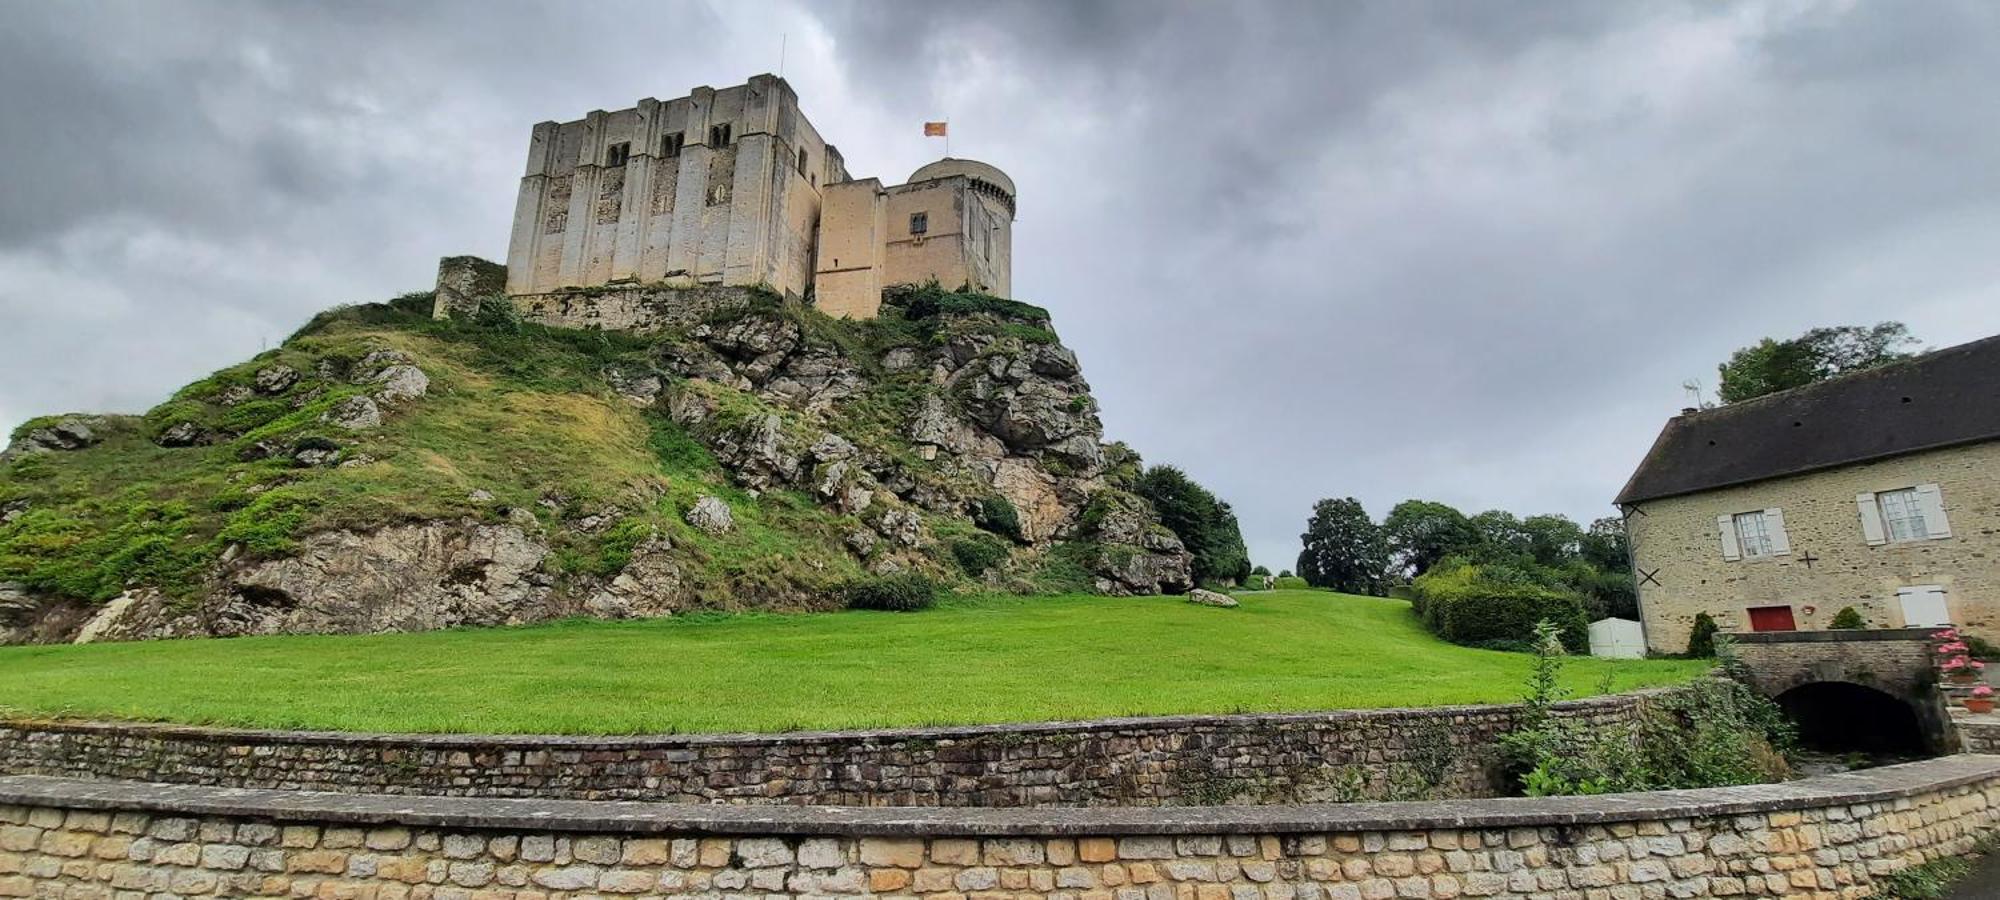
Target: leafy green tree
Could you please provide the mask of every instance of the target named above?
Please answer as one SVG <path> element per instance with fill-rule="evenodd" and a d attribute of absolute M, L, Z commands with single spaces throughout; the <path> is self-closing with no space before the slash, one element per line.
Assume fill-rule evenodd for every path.
<path fill-rule="evenodd" d="M 1604 517 L 1593 521 L 1582 539 L 1580 554 L 1583 560 L 1602 572 L 1629 572 L 1630 559 L 1628 551 L 1629 543 L 1623 520 L 1617 517 Z"/>
<path fill-rule="evenodd" d="M 1407 500 L 1394 507 L 1383 522 L 1382 529 L 1389 546 L 1394 566 L 1404 574 L 1420 575 L 1446 556 L 1456 554 L 1472 555 L 1480 546 L 1480 534 L 1465 515 L 1449 505 L 1433 501 Z"/>
<path fill-rule="evenodd" d="M 1471 555 L 1478 563 L 1519 563 L 1529 559 L 1531 538 L 1518 517 L 1510 512 L 1495 509 L 1482 512 L 1470 517 L 1468 521 L 1478 534 L 1479 549 Z"/>
<path fill-rule="evenodd" d="M 1250 573 L 1251 565 L 1238 521 L 1230 506 L 1173 466 L 1160 465 L 1147 468 L 1138 480 L 1134 491 L 1152 503 L 1165 526 L 1179 537 L 1193 557 L 1192 574 L 1197 584 L 1213 582 L 1240 582 Z"/>
<path fill-rule="evenodd" d="M 1720 627 L 1708 613 L 1704 612 L 1696 615 L 1692 625 L 1686 656 L 1693 658 L 1711 658 L 1716 656 L 1716 637 Z"/>
<path fill-rule="evenodd" d="M 1828 627 L 1832 630 L 1859 630 L 1868 628 L 1867 620 L 1852 605 L 1841 609 L 1830 622 Z"/>
<path fill-rule="evenodd" d="M 1547 514 L 1530 516 L 1521 521 L 1522 529 L 1528 536 L 1528 553 L 1536 564 L 1549 567 L 1560 567 L 1577 558 L 1584 535 L 1582 528 L 1565 516 Z"/>
<path fill-rule="evenodd" d="M 1252 568 L 1250 574 L 1254 576 L 1268 576 L 1272 574 L 1268 568 L 1262 565 L 1257 565 Z"/>
<path fill-rule="evenodd" d="M 1371 520 L 1358 500 L 1350 498 L 1324 499 L 1316 503 L 1306 531 L 1301 537 L 1304 546 L 1297 563 L 1299 573 L 1310 585 L 1353 594 L 1380 595 L 1384 588 L 1384 575 L 1388 566 L 1388 546 L 1381 528 Z"/>
<path fill-rule="evenodd" d="M 1817 327 L 1793 339 L 1780 341 L 1768 338 L 1734 352 L 1728 361 L 1718 366 L 1721 378 L 1717 394 L 1723 403 L 1733 403 L 1867 369 L 1912 356 L 1910 349 L 1918 343 L 1903 323 L 1890 321 L 1870 326 Z"/>

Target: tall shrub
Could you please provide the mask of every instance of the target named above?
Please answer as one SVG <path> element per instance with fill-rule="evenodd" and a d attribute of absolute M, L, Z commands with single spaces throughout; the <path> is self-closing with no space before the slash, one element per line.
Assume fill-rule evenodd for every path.
<path fill-rule="evenodd" d="M 1412 582 L 1413 601 L 1427 627 L 1443 639 L 1460 644 L 1522 648 L 1533 644 L 1537 624 L 1546 620 L 1554 626 L 1563 646 L 1580 653 L 1588 646 L 1588 621 L 1581 597 L 1561 587 L 1539 583 L 1520 573 L 1501 567 L 1486 567 L 1447 560 Z"/>
<path fill-rule="evenodd" d="M 1181 540 L 1192 556 L 1192 574 L 1196 583 L 1241 582 L 1250 572 L 1251 564 L 1238 521 L 1230 506 L 1175 467 L 1162 465 L 1149 468 L 1139 477 L 1135 492 L 1152 503 L 1165 526 Z"/>

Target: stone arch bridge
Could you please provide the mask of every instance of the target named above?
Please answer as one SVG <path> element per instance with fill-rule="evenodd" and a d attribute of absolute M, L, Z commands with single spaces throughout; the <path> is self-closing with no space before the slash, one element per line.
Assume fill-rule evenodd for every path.
<path fill-rule="evenodd" d="M 1784 707 L 1799 725 L 1801 739 L 1810 747 L 1835 750 L 1942 753 L 1955 752 L 1957 741 L 1946 704 L 1935 687 L 1937 676 L 1927 629 L 1751 633 L 1732 636 L 1738 656 L 1747 669 L 1752 686 Z"/>

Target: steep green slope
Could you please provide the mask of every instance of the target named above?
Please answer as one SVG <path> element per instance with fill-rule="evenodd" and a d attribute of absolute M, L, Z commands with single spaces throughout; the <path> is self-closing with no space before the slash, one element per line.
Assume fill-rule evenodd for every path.
<path fill-rule="evenodd" d="M 303 631 L 378 631 L 534 621 L 564 615 L 661 615 L 690 609 L 827 608 L 844 580 L 909 569 L 946 579 L 1031 589 L 1142 592 L 1186 583 L 1186 553 L 1126 488 L 1137 460 L 1102 443 L 1093 400 L 1040 310 L 991 298 L 923 292 L 874 322 L 841 322 L 751 291 L 740 302 L 684 330 L 645 336 L 539 327 L 492 303 L 473 321 L 431 320 L 428 294 L 324 313 L 280 347 L 187 387 L 142 417 L 69 416 L 35 420 L 18 429 L 0 464 L 0 633 L 10 641 Z"/>

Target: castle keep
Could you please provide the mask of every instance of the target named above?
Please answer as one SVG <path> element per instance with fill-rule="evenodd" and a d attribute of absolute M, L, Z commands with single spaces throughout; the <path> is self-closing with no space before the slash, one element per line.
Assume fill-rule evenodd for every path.
<path fill-rule="evenodd" d="M 885 187 L 878 178 L 851 179 L 841 155 L 804 116 L 790 84 L 772 75 L 758 75 L 739 87 L 699 88 L 676 100 L 643 99 L 633 108 L 534 126 L 512 228 L 503 290 L 527 309 L 551 309 L 547 295 L 597 286 L 767 286 L 788 296 L 809 299 L 829 314 L 859 318 L 875 316 L 885 286 L 930 282 L 1009 296 L 1015 189 L 1010 177 L 984 162 L 947 158 L 922 167 L 904 184 Z M 448 315 L 476 281 L 459 258 L 441 272 L 439 315 Z"/>

